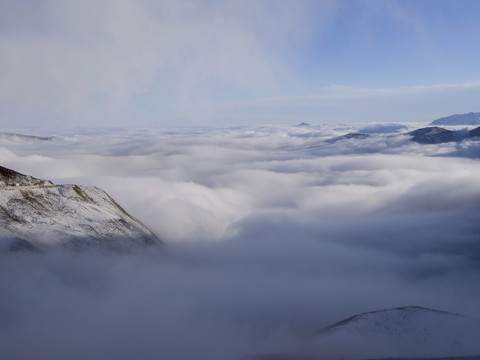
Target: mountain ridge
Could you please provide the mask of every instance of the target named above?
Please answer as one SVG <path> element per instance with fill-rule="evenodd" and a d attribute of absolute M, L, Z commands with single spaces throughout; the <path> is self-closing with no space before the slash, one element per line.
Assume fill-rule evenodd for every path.
<path fill-rule="evenodd" d="M 402 307 L 375 311 L 355 315 L 315 332 L 314 348 L 347 358 L 358 358 L 358 354 L 363 358 L 398 357 L 429 357 L 477 355 L 480 351 L 480 346 L 477 341 L 480 334 L 480 321 L 459 314 L 417 306 Z"/>
<path fill-rule="evenodd" d="M 399 310 L 400 311 L 408 311 L 413 310 L 432 312 L 436 313 L 452 315 L 456 316 L 465 317 L 464 315 L 454 313 L 445 311 L 437 310 L 419 306 L 405 306 L 393 308 L 378 310 L 357 314 L 328 326 L 315 332 L 316 335 L 320 335 L 338 327 L 345 325 L 362 317 L 368 315 L 383 313 Z"/>
<path fill-rule="evenodd" d="M 126 212 L 115 200 L 102 190 L 93 186 L 82 186 L 73 184 L 55 185 L 50 181 L 35 178 L 4 167 L 0 167 L 0 238 L 2 242 L 0 249 L 7 250 L 40 250 L 58 246 L 76 250 L 91 248 L 120 251 L 130 250 L 139 246 L 162 244 L 161 240 L 141 222 Z"/>
<path fill-rule="evenodd" d="M 0 187 L 15 186 L 44 186 L 53 185 L 52 181 L 39 179 L 32 176 L 23 174 L 11 169 L 1 166 L 0 167 Z"/>
<path fill-rule="evenodd" d="M 460 142 L 467 139 L 473 139 L 480 136 L 480 127 L 470 130 L 450 130 L 440 127 L 435 126 L 433 127 L 428 127 L 417 129 L 408 133 L 408 135 L 412 136 L 412 141 L 423 144 L 437 144 L 449 142 Z"/>

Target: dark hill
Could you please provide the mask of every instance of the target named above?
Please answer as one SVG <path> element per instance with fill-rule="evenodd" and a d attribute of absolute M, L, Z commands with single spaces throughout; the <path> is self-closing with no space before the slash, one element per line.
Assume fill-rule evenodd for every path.
<path fill-rule="evenodd" d="M 456 141 L 455 132 L 453 131 L 438 127 L 429 127 L 425 128 L 418 129 L 407 134 L 414 136 L 412 138 L 413 141 L 424 144 L 435 144 Z"/>

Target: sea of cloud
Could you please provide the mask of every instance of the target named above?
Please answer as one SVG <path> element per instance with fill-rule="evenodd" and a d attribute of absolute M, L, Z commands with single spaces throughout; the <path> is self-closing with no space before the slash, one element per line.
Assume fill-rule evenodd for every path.
<path fill-rule="evenodd" d="M 21 138 L 3 134 L 0 138 L 0 165 L 56 182 L 99 186 L 117 200 L 127 211 L 150 227 L 166 244 L 166 253 L 126 255 L 75 254 L 53 253 L 39 256 L 24 254 L 4 256 L 0 259 L 0 353 L 9 359 L 229 359 L 257 353 L 279 352 L 296 347 L 315 330 L 357 313 L 400 306 L 417 305 L 461 313 L 480 318 L 480 222 L 480 143 L 475 141 L 430 145 L 415 144 L 404 132 L 417 125 L 347 125 L 173 129 L 12 129 L 8 132 L 34 135 L 40 138 Z M 371 136 L 364 138 L 342 138 L 344 134 L 361 131 Z"/>

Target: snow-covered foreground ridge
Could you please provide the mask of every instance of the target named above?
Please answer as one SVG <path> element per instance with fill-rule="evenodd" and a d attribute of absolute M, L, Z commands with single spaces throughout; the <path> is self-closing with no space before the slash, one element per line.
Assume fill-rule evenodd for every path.
<path fill-rule="evenodd" d="M 412 306 L 364 313 L 354 316 L 334 324 L 316 332 L 315 347 L 327 353 L 349 358 L 412 357 L 430 357 L 463 356 L 480 354 L 480 321 L 462 315 L 420 307 Z"/>
<path fill-rule="evenodd" d="M 313 339 L 299 349 L 284 353 L 253 356 L 247 356 L 241 360 L 318 360 L 359 359 L 357 360 L 374 359 L 441 359 L 480 359 L 480 321 L 458 314 L 415 306 L 407 306 L 396 308 L 376 311 L 359 314 L 340 321 L 317 331 L 313 335 Z"/>
<path fill-rule="evenodd" d="M 79 249 L 95 247 L 104 249 L 121 250 L 128 250 L 141 245 L 161 244 L 161 241 L 148 228 L 139 221 L 131 216 L 123 209 L 103 190 L 90 186 L 66 185 L 54 185 L 49 181 L 37 179 L 0 166 L 0 251 L 44 249 L 53 246 L 59 246 L 74 249 Z"/>

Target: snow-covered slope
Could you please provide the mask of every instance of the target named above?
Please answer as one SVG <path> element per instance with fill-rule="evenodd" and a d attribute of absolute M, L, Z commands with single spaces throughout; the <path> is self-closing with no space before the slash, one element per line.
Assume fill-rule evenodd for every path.
<path fill-rule="evenodd" d="M 400 359 L 433 360 L 460 359 L 470 356 L 476 357 L 462 360 L 478 360 L 480 352 L 480 321 L 462 315 L 415 306 L 410 306 L 365 313 L 353 316 L 317 331 L 313 335 L 313 340 L 309 341 L 295 349 L 283 353 L 246 356 L 242 360 L 341 360 L 358 359 L 362 360 L 371 359 Z"/>
<path fill-rule="evenodd" d="M 2 167 L 0 171 L 0 250 L 40 249 L 58 245 L 73 249 L 79 249 L 95 247 L 103 249 L 128 250 L 139 245 L 157 244 L 162 243 L 147 227 L 127 213 L 105 192 L 95 187 L 71 185 L 60 185 L 54 186 L 51 182 L 30 177 Z"/>
<path fill-rule="evenodd" d="M 445 117 L 440 118 L 432 122 L 430 125 L 480 125 L 480 113 L 471 112 L 464 114 L 457 114 Z"/>
<path fill-rule="evenodd" d="M 480 321 L 456 314 L 419 307 L 403 307 L 366 313 L 354 316 L 334 324 L 324 329 L 317 331 L 314 346 L 318 352 L 337 357 L 352 358 L 412 357 L 438 357 L 476 355 L 480 353 Z"/>

